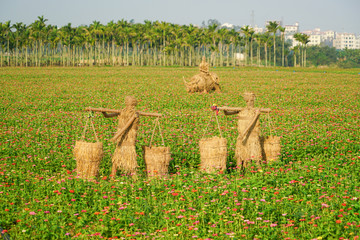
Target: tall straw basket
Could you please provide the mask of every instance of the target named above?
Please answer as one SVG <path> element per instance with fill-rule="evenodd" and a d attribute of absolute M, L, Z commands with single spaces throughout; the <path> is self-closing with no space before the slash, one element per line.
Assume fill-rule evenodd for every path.
<path fill-rule="evenodd" d="M 268 136 L 266 137 L 262 137 L 261 139 L 262 147 L 264 151 L 266 161 L 269 162 L 276 161 L 279 159 L 281 148 L 280 141 L 280 137 L 276 136 Z"/>
<path fill-rule="evenodd" d="M 278 161 L 279 159 L 280 154 L 281 150 L 280 138 L 281 137 L 272 135 L 272 128 L 273 130 L 272 122 L 270 116 L 270 114 L 267 114 L 267 118 L 268 124 L 270 131 L 270 136 L 262 136 L 260 139 L 263 152 L 264 158 L 267 162 Z"/>
<path fill-rule="evenodd" d="M 227 148 L 227 140 L 224 138 L 217 137 L 213 137 L 211 138 L 202 138 L 199 143 L 200 153 L 200 161 L 201 159 L 200 167 L 201 171 L 203 171 L 207 173 L 213 173 L 214 171 L 218 171 L 222 172 L 226 170 Z"/>
<path fill-rule="evenodd" d="M 200 157 L 200 170 L 207 173 L 213 173 L 217 171 L 222 173 L 226 170 L 227 150 L 227 141 L 224 137 L 223 139 L 221 130 L 217 116 L 217 113 L 214 112 L 215 120 L 216 118 L 217 126 L 219 131 L 220 137 L 215 136 L 210 138 L 203 138 L 213 117 L 211 116 L 203 136 L 199 141 Z"/>
<path fill-rule="evenodd" d="M 86 122 L 81 140 L 75 142 L 75 146 L 73 151 L 77 166 L 77 172 L 80 177 L 85 178 L 90 178 L 97 177 L 98 175 L 100 163 L 103 156 L 103 144 L 99 141 L 92 121 L 88 118 Z M 85 142 L 85 136 L 86 132 L 89 121 L 90 121 L 95 137 L 96 141 L 95 143 L 91 142 Z"/>
<path fill-rule="evenodd" d="M 168 170 L 169 164 L 171 160 L 171 156 L 170 147 L 165 147 L 165 144 L 163 136 L 161 130 L 160 125 L 159 118 L 157 118 L 153 121 L 155 122 L 149 146 L 143 146 L 144 159 L 146 166 L 147 176 L 150 177 L 162 177 L 167 175 L 168 174 Z M 162 139 L 162 145 L 164 146 L 153 146 L 151 145 L 152 143 L 156 127 L 157 126 L 158 126 L 159 132 Z"/>
<path fill-rule="evenodd" d="M 168 170 L 170 159 L 171 161 L 171 156 L 170 147 L 154 147 L 143 146 L 145 165 L 146 163 L 146 169 L 148 177 L 163 176 L 167 175 L 168 174 Z"/>

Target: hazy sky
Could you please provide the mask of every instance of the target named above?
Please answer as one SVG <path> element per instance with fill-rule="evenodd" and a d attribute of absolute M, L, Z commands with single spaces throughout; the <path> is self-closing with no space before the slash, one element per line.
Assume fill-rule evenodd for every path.
<path fill-rule="evenodd" d="M 283 20 L 284 25 L 290 25 L 298 22 L 301 30 L 311 30 L 315 28 L 360 34 L 360 0 L 176 0 L 78 0 L 0 0 L 0 23 L 10 20 L 12 24 L 19 22 L 29 24 L 35 21 L 39 15 L 49 19 L 47 23 L 60 27 L 72 22 L 72 26 L 89 25 L 95 20 L 105 24 L 112 20 L 116 21 L 122 19 L 129 20 L 133 19 L 137 22 L 143 23 L 144 20 L 156 20 L 179 24 L 193 24 L 200 25 L 203 21 L 207 22 L 208 19 L 216 19 L 222 23 L 230 23 L 241 26 L 246 25 L 251 25 L 252 21 L 251 14 L 254 10 L 254 23 L 260 27 L 264 27 L 265 20 Z"/>

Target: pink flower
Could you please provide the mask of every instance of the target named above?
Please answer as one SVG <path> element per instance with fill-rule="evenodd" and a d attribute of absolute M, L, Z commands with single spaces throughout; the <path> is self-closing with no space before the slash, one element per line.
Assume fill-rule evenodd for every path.
<path fill-rule="evenodd" d="M 32 215 L 36 215 L 36 213 L 35 212 L 31 212 L 28 214 Z"/>
<path fill-rule="evenodd" d="M 107 196 L 103 196 L 103 199 L 107 199 L 109 197 Z"/>

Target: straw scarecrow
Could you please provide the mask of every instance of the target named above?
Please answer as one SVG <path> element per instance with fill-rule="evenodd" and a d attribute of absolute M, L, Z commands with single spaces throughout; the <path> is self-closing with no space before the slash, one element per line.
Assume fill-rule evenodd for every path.
<path fill-rule="evenodd" d="M 239 119 L 238 122 L 238 130 L 239 134 L 237 138 L 235 153 L 235 157 L 237 161 L 237 166 L 247 167 L 250 162 L 253 161 L 257 164 L 260 164 L 263 159 L 262 153 L 262 149 L 260 137 L 261 132 L 259 118 L 260 114 L 265 113 L 269 113 L 272 109 L 264 108 L 254 108 L 255 94 L 253 93 L 244 93 L 243 96 L 246 102 L 247 106 L 244 108 L 218 107 L 217 110 L 224 110 L 225 115 L 229 115 L 238 114 Z"/>
<path fill-rule="evenodd" d="M 200 73 L 192 77 L 190 82 L 187 82 L 184 80 L 187 92 L 191 93 L 196 92 L 208 93 L 209 92 L 213 90 L 217 91 L 215 92 L 220 92 L 219 77 L 214 73 L 210 73 L 209 70 L 209 65 L 206 61 L 206 60 L 205 56 L 204 56 L 199 66 Z"/>
<path fill-rule="evenodd" d="M 125 108 L 121 110 L 115 110 L 99 108 L 87 108 L 86 110 L 90 111 L 94 111 L 101 112 L 105 118 L 118 117 L 118 123 L 117 132 L 111 140 L 116 143 L 116 148 L 114 153 L 112 157 L 112 167 L 111 176 L 114 177 L 116 176 L 117 169 L 123 170 L 126 174 L 136 175 L 136 171 L 138 166 L 136 159 L 136 151 L 135 146 L 137 134 L 139 123 L 139 116 L 154 116 L 161 117 L 161 114 L 140 112 L 135 110 L 137 104 L 137 100 L 131 96 L 127 96 L 125 99 Z"/>

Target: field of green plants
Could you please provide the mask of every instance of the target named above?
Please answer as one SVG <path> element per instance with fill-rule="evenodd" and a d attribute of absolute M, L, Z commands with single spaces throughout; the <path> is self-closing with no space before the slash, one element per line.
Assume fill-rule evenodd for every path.
<path fill-rule="evenodd" d="M 284 68 L 211 68 L 220 77 L 222 93 L 188 95 L 182 82 L 198 72 L 196 67 L 110 67 L 58 68 L 0 68 L 0 239 L 99 239 L 229 239 L 358 239 L 360 235 L 360 162 L 360 75 L 359 70 Z M 136 180 L 120 174 L 110 181 L 111 155 L 115 148 L 110 140 L 116 130 L 116 119 L 105 119 L 100 113 L 94 113 L 94 123 L 100 140 L 104 145 L 105 155 L 101 164 L 100 175 L 95 181 L 82 180 L 76 176 L 76 164 L 72 151 L 83 130 L 87 113 L 83 111 L 86 106 L 119 109 L 124 107 L 124 96 L 133 95 L 139 100 L 138 110 L 162 113 L 161 125 L 166 145 L 171 147 L 172 157 L 169 176 L 164 179 L 147 179 L 141 147 L 149 144 L 153 127 L 153 117 L 141 117 L 137 145 L 139 176 Z M 282 152 L 279 162 L 250 167 L 244 171 L 237 169 L 234 158 L 234 150 L 237 134 L 237 116 L 225 116 L 222 112 L 218 116 L 223 135 L 228 141 L 228 170 L 223 174 L 205 174 L 198 170 L 200 159 L 198 144 L 201 137 L 219 136 L 215 120 L 205 132 L 211 114 L 210 105 L 241 107 L 246 105 L 241 95 L 244 91 L 251 91 L 258 95 L 254 106 L 272 109 L 271 118 L 273 126 L 271 133 L 281 137 Z M 263 116 L 261 120 L 263 134 L 270 135 L 269 121 Z M 154 143 L 161 144 L 161 137 L 157 134 Z M 88 141 L 95 140 L 89 131 Z"/>

